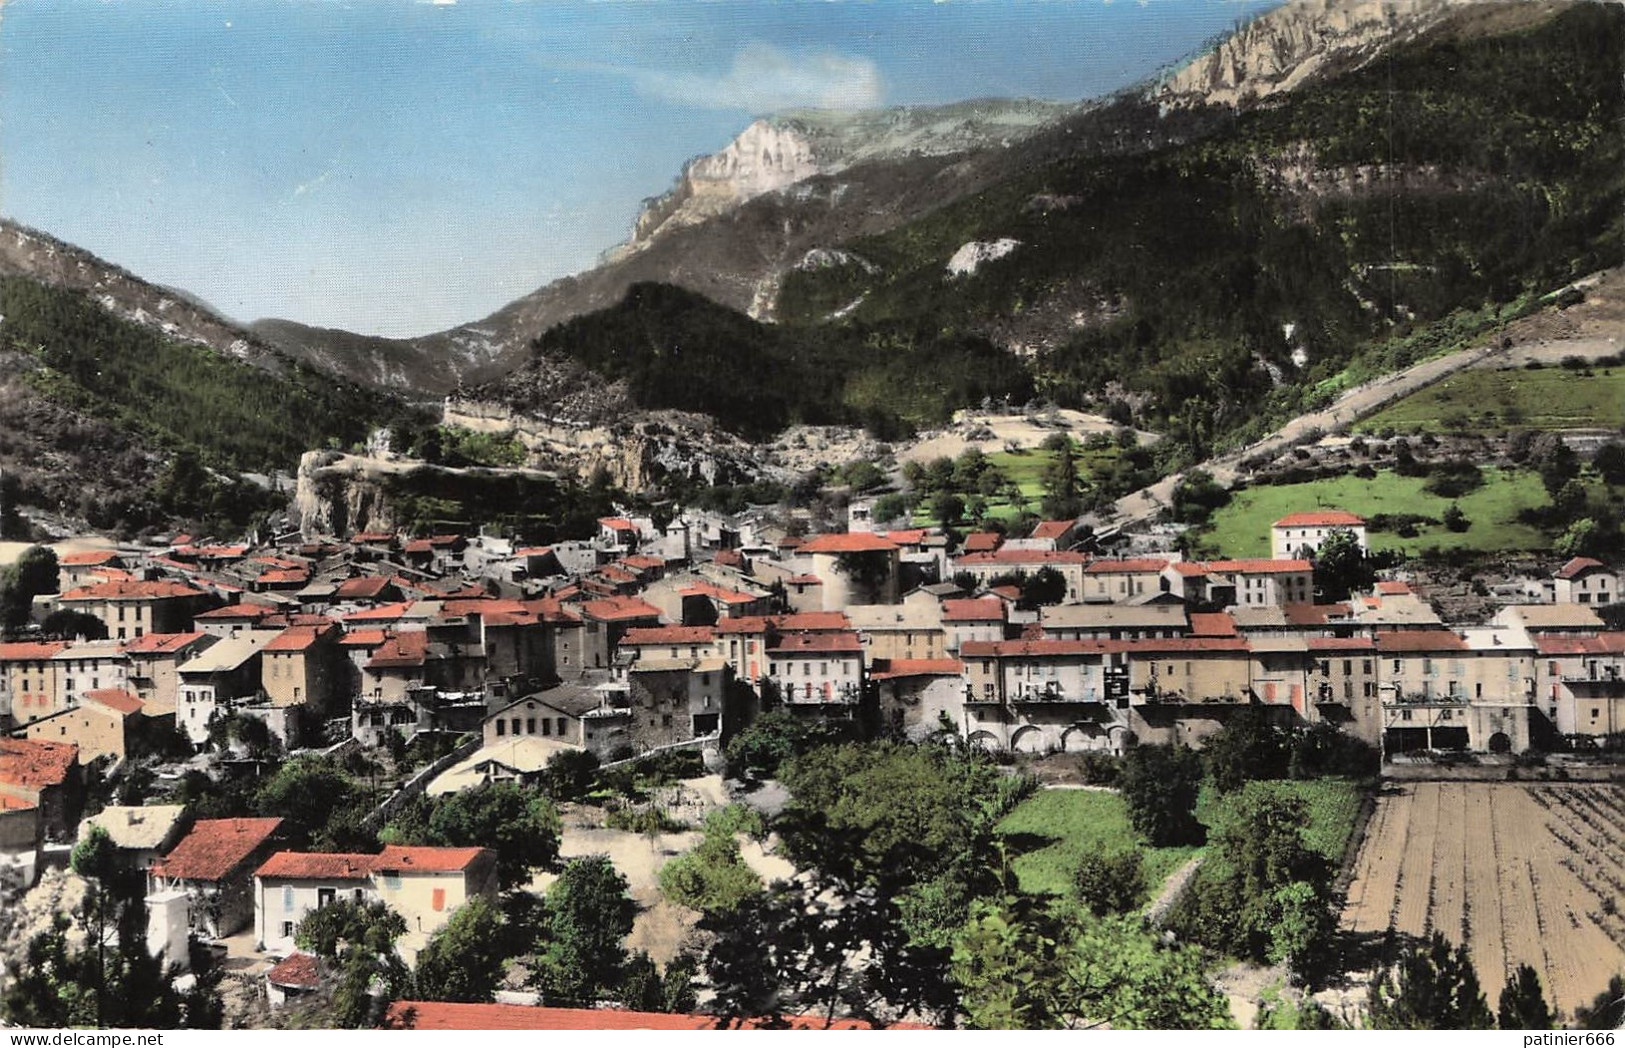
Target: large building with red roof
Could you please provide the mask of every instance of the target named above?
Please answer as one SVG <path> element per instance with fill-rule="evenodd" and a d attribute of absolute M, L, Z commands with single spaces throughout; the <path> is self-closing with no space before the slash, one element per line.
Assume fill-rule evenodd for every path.
<path fill-rule="evenodd" d="M 1363 517 L 1336 508 L 1292 513 L 1274 522 L 1271 527 L 1271 558 L 1279 560 L 1310 557 L 1333 531 L 1344 530 L 1352 532 L 1362 552 L 1368 550 L 1367 525 Z"/>
<path fill-rule="evenodd" d="M 74 834 L 84 798 L 84 776 L 78 758 L 78 748 L 70 743 L 0 737 L 0 800 L 15 806 L 26 804 L 37 807 L 43 833 L 50 840 L 71 840 Z"/>
<path fill-rule="evenodd" d="M 148 633 L 173 633 L 191 630 L 193 614 L 203 610 L 210 596 L 190 584 L 161 580 L 155 581 L 127 580 L 96 583 L 64 592 L 55 602 L 58 607 L 91 615 L 101 620 L 106 627 L 108 637 L 117 640 L 136 638 Z"/>

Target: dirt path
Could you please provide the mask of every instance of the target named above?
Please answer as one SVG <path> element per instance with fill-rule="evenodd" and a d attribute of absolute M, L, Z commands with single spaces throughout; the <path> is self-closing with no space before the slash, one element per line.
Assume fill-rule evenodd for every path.
<path fill-rule="evenodd" d="M 1611 270 L 1576 283 L 1587 290 L 1587 301 L 1566 311 L 1549 310 L 1511 323 L 1504 331 L 1485 335 L 1483 343 L 1444 357 L 1432 359 L 1350 389 L 1328 407 L 1301 415 L 1253 444 L 1212 458 L 1195 467 L 1209 472 L 1219 484 L 1229 487 L 1242 475 L 1241 461 L 1257 455 L 1272 457 L 1288 450 L 1294 443 L 1317 431 L 1327 434 L 1345 431 L 1350 425 L 1401 398 L 1468 368 L 1520 366 L 1531 361 L 1554 364 L 1571 355 L 1591 360 L 1625 350 L 1625 271 Z M 1173 491 L 1184 475 L 1180 472 L 1119 499 L 1105 521 L 1119 525 L 1152 519 L 1171 502 Z"/>
<path fill-rule="evenodd" d="M 1145 911 L 1145 921 L 1153 927 L 1159 927 L 1190 885 L 1205 858 L 1201 853 L 1192 857 L 1169 877 L 1165 882 L 1162 890 Z"/>

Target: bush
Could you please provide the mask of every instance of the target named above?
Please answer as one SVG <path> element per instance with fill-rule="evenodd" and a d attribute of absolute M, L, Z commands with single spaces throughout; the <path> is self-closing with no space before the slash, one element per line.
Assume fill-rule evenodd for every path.
<path fill-rule="evenodd" d="M 1078 755 L 1076 762 L 1077 771 L 1084 785 L 1115 786 L 1120 781 L 1122 770 L 1122 760 L 1114 754 L 1096 751 L 1090 751 Z"/>
<path fill-rule="evenodd" d="M 1146 890 L 1142 852 L 1136 848 L 1107 852 L 1095 852 L 1084 856 L 1074 876 L 1074 886 L 1078 900 L 1096 916 L 1130 912 L 1141 905 Z"/>
<path fill-rule="evenodd" d="M 1194 751 L 1182 746 L 1139 745 L 1128 751 L 1123 765 L 1121 788 L 1133 826 L 1155 848 L 1201 843 L 1205 830 L 1194 814 L 1203 772 L 1202 761 Z"/>

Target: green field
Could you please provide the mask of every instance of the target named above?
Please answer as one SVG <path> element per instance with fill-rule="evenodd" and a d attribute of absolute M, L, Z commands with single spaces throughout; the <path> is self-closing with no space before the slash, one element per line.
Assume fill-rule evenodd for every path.
<path fill-rule="evenodd" d="M 1144 848 L 1144 868 L 1150 896 L 1156 894 L 1168 877 L 1202 848 L 1146 848 L 1142 837 L 1132 829 L 1123 798 L 1113 791 L 1046 789 L 1027 799 L 999 823 L 997 829 L 1011 851 L 1013 868 L 1022 890 L 1032 894 L 1071 896 L 1073 873 L 1084 855 L 1134 846 Z M 1309 824 L 1305 833 L 1305 844 L 1335 863 L 1341 860 L 1359 813 L 1362 791 L 1357 783 L 1339 779 L 1255 782 L 1228 797 L 1220 797 L 1206 784 L 1197 805 L 1198 818 L 1206 825 L 1214 824 L 1225 806 L 1237 803 L 1243 794 L 1257 792 L 1301 798 L 1308 806 Z"/>
<path fill-rule="evenodd" d="M 1509 429 L 1617 428 L 1625 424 L 1625 368 L 1605 367 L 1588 376 L 1566 368 L 1487 370 L 1467 370 L 1403 399 L 1361 422 L 1356 429 L 1368 433 L 1393 431 L 1456 432 L 1499 431 Z"/>
<path fill-rule="evenodd" d="M 1060 453 L 1035 447 L 1011 452 L 993 452 L 986 455 L 987 461 L 1007 479 L 1019 487 L 1023 501 L 1018 505 L 1002 495 L 986 498 L 986 518 L 1010 522 L 1020 517 L 1023 512 L 1039 513 L 1044 496 L 1043 475 Z M 1110 472 L 1122 456 L 1122 451 L 1115 444 L 1108 448 L 1091 448 L 1078 443 L 1074 448 L 1075 468 L 1082 490 L 1097 484 L 1096 478 Z M 914 522 L 918 527 L 941 523 L 931 514 L 931 501 L 928 496 L 916 507 Z M 961 493 L 968 503 L 973 496 L 969 493 Z"/>
<path fill-rule="evenodd" d="M 1124 802 L 1118 793 L 1094 790 L 1048 790 L 1037 792 L 1004 818 L 996 828 L 1012 849 L 1012 866 L 1023 892 L 1070 896 L 1074 871 L 1085 854 L 1144 845 L 1144 840 L 1131 827 Z M 1166 878 L 1200 849 L 1184 848 L 1145 849 L 1144 869 L 1151 894 L 1157 892 Z"/>
<path fill-rule="evenodd" d="M 1454 501 L 1472 524 L 1465 532 L 1451 532 L 1442 525 L 1422 525 L 1413 539 L 1386 532 L 1370 532 L 1368 541 L 1373 550 L 1397 549 L 1410 556 L 1429 546 L 1486 550 L 1528 550 L 1548 548 L 1550 542 L 1537 528 L 1517 522 L 1519 510 L 1545 505 L 1547 499 L 1538 473 L 1485 467 L 1483 487 L 1454 500 L 1423 492 L 1425 477 L 1403 477 L 1385 469 L 1368 481 L 1352 475 L 1287 485 L 1259 486 L 1236 492 L 1230 504 L 1215 512 L 1200 541 L 1203 553 L 1235 558 L 1268 557 L 1270 524 L 1290 513 L 1335 507 L 1369 518 L 1377 514 L 1418 514 L 1438 519 Z"/>

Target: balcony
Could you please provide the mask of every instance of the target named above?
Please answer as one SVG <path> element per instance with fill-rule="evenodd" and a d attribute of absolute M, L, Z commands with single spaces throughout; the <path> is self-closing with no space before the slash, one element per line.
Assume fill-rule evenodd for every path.
<path fill-rule="evenodd" d="M 1023 684 L 1012 690 L 1011 701 L 1025 703 L 1053 703 L 1104 704 L 1104 698 L 1096 688 L 1067 689 L 1058 682 L 1048 681 L 1041 684 Z"/>

